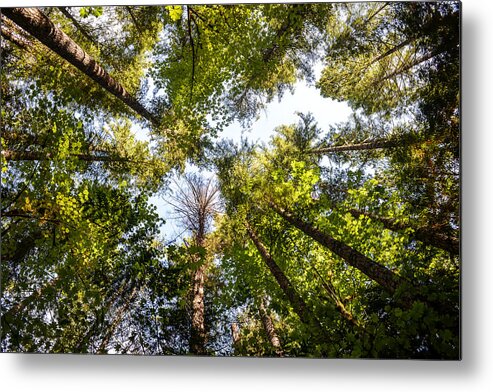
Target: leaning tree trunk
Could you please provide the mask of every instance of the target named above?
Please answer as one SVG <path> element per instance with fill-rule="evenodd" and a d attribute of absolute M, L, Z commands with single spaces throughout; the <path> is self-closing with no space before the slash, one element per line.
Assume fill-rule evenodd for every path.
<path fill-rule="evenodd" d="M 287 298 L 293 309 L 303 323 L 308 324 L 312 321 L 315 323 L 319 324 L 315 317 L 311 313 L 308 309 L 306 304 L 299 294 L 296 291 L 290 281 L 277 264 L 272 257 L 251 226 L 247 223 L 245 223 L 248 234 L 267 266 L 279 285 L 281 289 Z"/>
<path fill-rule="evenodd" d="M 333 238 L 317 229 L 315 226 L 300 219 L 270 201 L 269 205 L 277 214 L 323 246 L 327 248 L 340 257 L 348 264 L 357 269 L 379 284 L 392 294 L 403 283 L 403 279 L 384 266 L 377 263 L 344 243 Z"/>
<path fill-rule="evenodd" d="M 263 326 L 269 341 L 273 348 L 277 356 L 282 357 L 283 355 L 283 351 L 281 345 L 280 340 L 275 330 L 274 325 L 272 319 L 268 313 L 265 305 L 265 301 L 263 297 L 260 302 L 259 308 L 259 312 Z"/>
<path fill-rule="evenodd" d="M 413 134 L 406 134 L 398 137 L 394 137 L 386 139 L 375 139 L 370 141 L 359 143 L 341 145 L 315 148 L 307 151 L 308 154 L 318 155 L 330 153 L 353 151 L 373 150 L 378 149 L 389 149 L 407 146 L 418 142 L 417 136 Z"/>
<path fill-rule="evenodd" d="M 17 30 L 21 30 L 13 23 L 8 19 L 2 16 L 0 19 L 1 35 L 8 40 L 16 45 L 22 49 L 27 51 L 31 50 L 32 46 L 32 42 L 31 42 Z"/>
<path fill-rule="evenodd" d="M 26 150 L 22 151 L 16 150 L 4 149 L 1 153 L 6 161 L 44 161 L 53 160 L 54 158 L 51 153 L 47 152 L 31 151 Z M 129 162 L 131 159 L 121 157 L 106 155 L 78 154 L 69 154 L 69 157 L 77 159 L 81 161 L 90 162 Z"/>
<path fill-rule="evenodd" d="M 58 7 L 58 8 L 63 15 L 72 22 L 72 23 L 83 36 L 94 45 L 97 46 L 98 44 L 94 39 L 78 21 L 73 15 L 69 12 L 67 7 Z"/>
<path fill-rule="evenodd" d="M 36 8 L 3 8 L 2 13 L 37 39 L 50 49 L 69 62 L 105 89 L 123 102 L 132 109 L 155 125 L 159 125 L 158 119 L 153 115 L 132 96 L 127 92 L 123 86 L 109 75 L 97 62 L 66 34 L 54 25 L 46 15 Z"/>
<path fill-rule="evenodd" d="M 370 213 L 360 211 L 355 209 L 348 210 L 353 217 L 357 218 L 362 215 L 366 216 L 373 220 L 382 223 L 385 228 L 392 231 L 400 231 L 411 228 L 413 231 L 412 237 L 417 240 L 427 245 L 442 249 L 454 255 L 458 255 L 460 251 L 460 244 L 458 239 L 452 236 L 448 236 L 445 234 L 438 231 L 432 227 L 426 227 L 414 228 L 403 223 L 395 221 L 394 219 L 376 216 Z"/>
<path fill-rule="evenodd" d="M 111 340 L 118 326 L 119 326 L 131 305 L 138 293 L 138 288 L 134 286 L 130 294 L 124 301 L 123 305 L 119 307 L 115 314 L 113 319 L 106 332 L 101 342 L 97 351 L 98 354 L 106 353 L 107 347 Z"/>
<path fill-rule="evenodd" d="M 315 272 L 321 281 L 323 287 L 334 304 L 336 309 L 343 318 L 347 322 L 351 325 L 359 329 L 363 329 L 361 325 L 347 309 L 337 293 L 335 288 L 330 280 L 325 280 L 316 268 L 312 265 L 311 267 Z"/>

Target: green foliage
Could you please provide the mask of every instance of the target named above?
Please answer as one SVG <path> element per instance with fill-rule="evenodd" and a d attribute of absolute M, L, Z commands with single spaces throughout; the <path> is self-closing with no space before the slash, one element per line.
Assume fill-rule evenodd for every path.
<path fill-rule="evenodd" d="M 455 248 L 459 234 L 459 16 L 457 3 L 357 3 L 353 4 L 316 4 L 200 5 L 149 7 L 86 7 L 50 10 L 50 18 L 160 120 L 152 126 L 136 118 L 134 111 L 41 44 L 26 36 L 25 48 L 5 40 L 1 61 L 2 166 L 2 321 L 2 351 L 164 354 L 190 354 L 196 292 L 203 292 L 205 351 L 211 355 L 364 358 L 459 358 L 459 261 Z M 300 114 L 298 124 L 279 124 L 268 145 L 256 146 L 245 140 L 238 146 L 223 140 L 213 144 L 222 129 L 237 119 L 248 125 L 266 104 L 291 89 L 298 80 L 314 81 L 313 65 L 322 53 L 325 67 L 317 84 L 323 96 L 347 102 L 355 109 L 350 120 L 323 132 L 310 114 Z M 149 199 L 157 194 L 168 196 L 170 173 L 181 173 L 190 161 L 215 172 L 224 209 L 210 197 L 197 199 L 210 202 L 206 217 L 187 196 L 179 212 L 186 214 L 189 237 L 167 242 L 159 235 L 163 223 Z M 367 271 L 369 264 L 399 279 L 393 291 Z M 325 148 L 368 144 L 386 140 L 390 145 L 319 153 Z M 262 318 L 261 305 L 271 320 L 270 328 Z M 203 282 L 197 291 L 194 283 L 202 275 Z M 273 344 L 273 332 L 281 343 Z"/>

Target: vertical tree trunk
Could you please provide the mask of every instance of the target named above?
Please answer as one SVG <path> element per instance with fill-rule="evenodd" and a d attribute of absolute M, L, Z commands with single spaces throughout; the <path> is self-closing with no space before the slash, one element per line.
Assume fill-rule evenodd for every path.
<path fill-rule="evenodd" d="M 265 300 L 263 297 L 260 302 L 259 308 L 259 312 L 263 326 L 270 343 L 275 351 L 277 356 L 282 357 L 283 355 L 283 351 L 281 345 L 280 340 L 276 332 L 271 318 L 266 309 L 265 304 Z"/>
<path fill-rule="evenodd" d="M 238 344 L 240 340 L 240 334 L 238 324 L 235 322 L 231 324 L 231 329 L 233 345 L 234 346 L 238 345 Z"/>
<path fill-rule="evenodd" d="M 414 229 L 412 235 L 415 239 L 424 243 L 424 244 L 433 246 L 444 250 L 454 255 L 458 255 L 460 251 L 459 239 L 441 233 L 432 227 L 427 227 L 413 228 L 401 222 L 396 222 L 394 219 L 376 216 L 370 213 L 360 211 L 355 209 L 348 210 L 353 217 L 357 218 L 362 215 L 366 216 L 373 220 L 382 223 L 385 228 L 392 231 L 401 231 L 410 228 Z"/>
<path fill-rule="evenodd" d="M 269 204 L 274 211 L 284 219 L 313 239 L 323 246 L 327 248 L 340 257 L 347 263 L 360 271 L 370 278 L 378 283 L 392 294 L 403 281 L 400 277 L 390 270 L 383 266 L 375 262 L 349 246 L 342 242 L 337 240 L 322 232 L 312 225 L 298 218 L 271 202 Z"/>
<path fill-rule="evenodd" d="M 159 125 L 158 119 L 154 116 L 133 97 L 127 92 L 123 86 L 114 79 L 87 53 L 76 43 L 62 31 L 55 26 L 48 17 L 39 10 L 35 8 L 2 8 L 3 14 L 36 38 L 46 46 L 69 62 L 93 80 L 127 105 L 143 117 L 147 119 L 155 125 Z"/>
<path fill-rule="evenodd" d="M 194 271 L 192 279 L 192 314 L 191 327 L 190 350 L 191 353 L 197 355 L 205 355 L 206 351 L 205 347 L 206 341 L 205 318 L 204 293 L 205 270 L 206 266 L 202 259 L 196 255 L 194 255 L 194 262 L 202 264 Z M 201 248 L 204 244 L 204 240 L 205 234 L 203 229 L 199 229 L 196 240 L 196 245 Z"/>

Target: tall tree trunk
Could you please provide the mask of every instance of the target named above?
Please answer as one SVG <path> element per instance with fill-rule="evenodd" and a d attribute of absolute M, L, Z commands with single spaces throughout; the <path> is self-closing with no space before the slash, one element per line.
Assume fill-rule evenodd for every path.
<path fill-rule="evenodd" d="M 334 287 L 330 280 L 325 280 L 316 268 L 312 264 L 311 268 L 315 271 L 317 275 L 320 279 L 322 283 L 322 286 L 325 290 L 329 296 L 329 297 L 333 302 L 337 310 L 340 314 L 348 323 L 357 328 L 362 328 L 361 324 L 360 324 L 346 308 L 344 304 L 341 300 Z"/>
<path fill-rule="evenodd" d="M 454 255 L 458 255 L 460 251 L 460 246 L 459 241 L 457 238 L 443 234 L 432 227 L 424 227 L 414 228 L 401 222 L 396 222 L 395 219 L 380 217 L 370 213 L 361 211 L 354 209 L 349 210 L 349 211 L 353 217 L 358 218 L 362 215 L 366 216 L 375 221 L 382 223 L 385 228 L 392 231 L 401 231 L 407 229 L 412 228 L 413 232 L 412 237 L 417 240 L 423 242 L 424 244 L 433 246 L 444 250 Z"/>
<path fill-rule="evenodd" d="M 52 154 L 50 153 L 34 151 L 20 151 L 16 150 L 4 149 L 1 153 L 7 161 L 40 161 L 53 160 Z M 129 162 L 131 159 L 107 155 L 76 154 L 69 154 L 70 157 L 80 159 L 78 160 L 89 162 Z"/>
<path fill-rule="evenodd" d="M 263 326 L 270 343 L 275 351 L 277 356 L 282 357 L 283 355 L 283 351 L 281 345 L 280 340 L 275 330 L 273 322 L 265 306 L 265 300 L 263 297 L 260 302 L 259 308 L 259 312 Z"/>
<path fill-rule="evenodd" d="M 201 258 L 196 255 L 193 256 L 195 263 L 202 263 L 195 271 L 192 278 L 192 314 L 191 327 L 190 350 L 191 353 L 197 355 L 205 355 L 207 354 L 205 346 L 207 336 L 205 326 L 204 286 L 206 265 Z M 202 228 L 197 232 L 196 245 L 201 248 L 204 244 L 205 234 Z"/>
<path fill-rule="evenodd" d="M 293 309 L 303 323 L 308 324 L 312 321 L 318 323 L 315 318 L 308 309 L 306 304 L 299 294 L 297 293 L 292 284 L 274 260 L 251 226 L 247 223 L 245 223 L 248 234 L 266 264 L 293 308 Z"/>
<path fill-rule="evenodd" d="M 115 332 L 116 329 L 121 322 L 127 311 L 132 303 L 132 302 L 137 295 L 138 291 L 137 287 L 133 287 L 129 296 L 125 300 L 122 306 L 119 307 L 101 342 L 97 351 L 97 352 L 101 354 L 106 352 L 106 348 Z"/>
<path fill-rule="evenodd" d="M 94 45 L 98 47 L 98 44 L 94 39 L 72 14 L 68 11 L 67 7 L 57 7 L 64 16 L 72 22 L 72 23 L 83 36 Z"/>
<path fill-rule="evenodd" d="M 415 38 L 409 38 L 396 45 L 382 54 L 373 59 L 370 63 L 370 65 L 371 65 L 389 56 L 404 47 L 415 41 Z"/>
<path fill-rule="evenodd" d="M 395 137 L 386 139 L 377 139 L 366 142 L 333 146 L 323 147 L 312 149 L 307 151 L 308 154 L 322 154 L 339 152 L 352 151 L 357 151 L 379 149 L 387 149 L 401 147 L 410 145 L 418 142 L 417 136 L 413 134 L 406 134 L 399 137 Z"/>
<path fill-rule="evenodd" d="M 275 212 L 288 222 L 316 241 L 323 246 L 327 248 L 340 257 L 347 263 L 360 271 L 370 278 L 378 283 L 390 293 L 394 293 L 397 288 L 403 283 L 403 279 L 384 266 L 377 263 L 367 257 L 344 243 L 333 238 L 319 230 L 311 224 L 303 221 L 272 202 L 268 203 Z"/>
<path fill-rule="evenodd" d="M 147 119 L 156 126 L 160 125 L 158 119 L 153 115 L 144 107 L 131 95 L 127 92 L 123 86 L 109 75 L 96 61 L 69 37 L 62 31 L 55 26 L 48 17 L 39 10 L 35 8 L 2 8 L 3 14 L 36 38 L 46 46 L 69 62 L 105 89 L 123 102 L 143 117 Z"/>
<path fill-rule="evenodd" d="M 19 151 L 17 150 L 3 149 L 2 154 L 7 161 L 40 161 L 53 160 L 54 158 L 51 153 L 47 152 L 29 151 Z M 98 151 L 101 153 L 107 154 L 107 155 L 77 154 L 69 154 L 70 157 L 78 159 L 82 161 L 91 162 L 131 162 L 131 159 L 123 157 L 114 156 L 108 155 L 109 153 L 105 151 Z"/>
<path fill-rule="evenodd" d="M 240 333 L 238 325 L 235 321 L 231 325 L 231 330 L 233 345 L 234 347 L 238 345 L 240 341 Z"/>
<path fill-rule="evenodd" d="M 377 86 L 381 83 L 394 77 L 404 73 L 421 64 L 433 58 L 442 52 L 435 53 L 431 52 L 417 58 L 409 63 L 403 65 L 399 68 L 392 72 L 386 75 L 372 83 L 373 86 Z"/>
<path fill-rule="evenodd" d="M 20 33 L 18 28 L 16 29 L 17 26 L 8 19 L 2 16 L 0 20 L 1 31 L 1 35 L 5 38 L 13 43 L 22 49 L 27 51 L 32 49 L 32 42 L 28 40 L 25 36 Z"/>

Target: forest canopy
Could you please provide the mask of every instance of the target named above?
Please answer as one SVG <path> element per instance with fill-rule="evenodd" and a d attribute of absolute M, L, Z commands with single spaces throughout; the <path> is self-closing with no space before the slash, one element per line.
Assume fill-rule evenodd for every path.
<path fill-rule="evenodd" d="M 460 359 L 460 4 L 456 2 L 366 2 L 343 3 L 1 8 L 1 207 L 1 351 L 8 352 L 287 357 Z M 221 136 L 225 128 L 238 123 L 238 130 L 256 127 L 256 120 L 269 103 L 292 93 L 300 81 L 316 87 L 322 97 L 347 104 L 352 111 L 347 120 L 327 126 L 318 123 L 311 113 L 299 113 L 296 123 L 278 123 L 266 144 L 243 137 L 233 140 Z M 183 232 L 172 239 L 166 230 L 165 220 L 174 220 Z M 166 216 L 153 202 L 158 197 L 174 211 Z"/>

